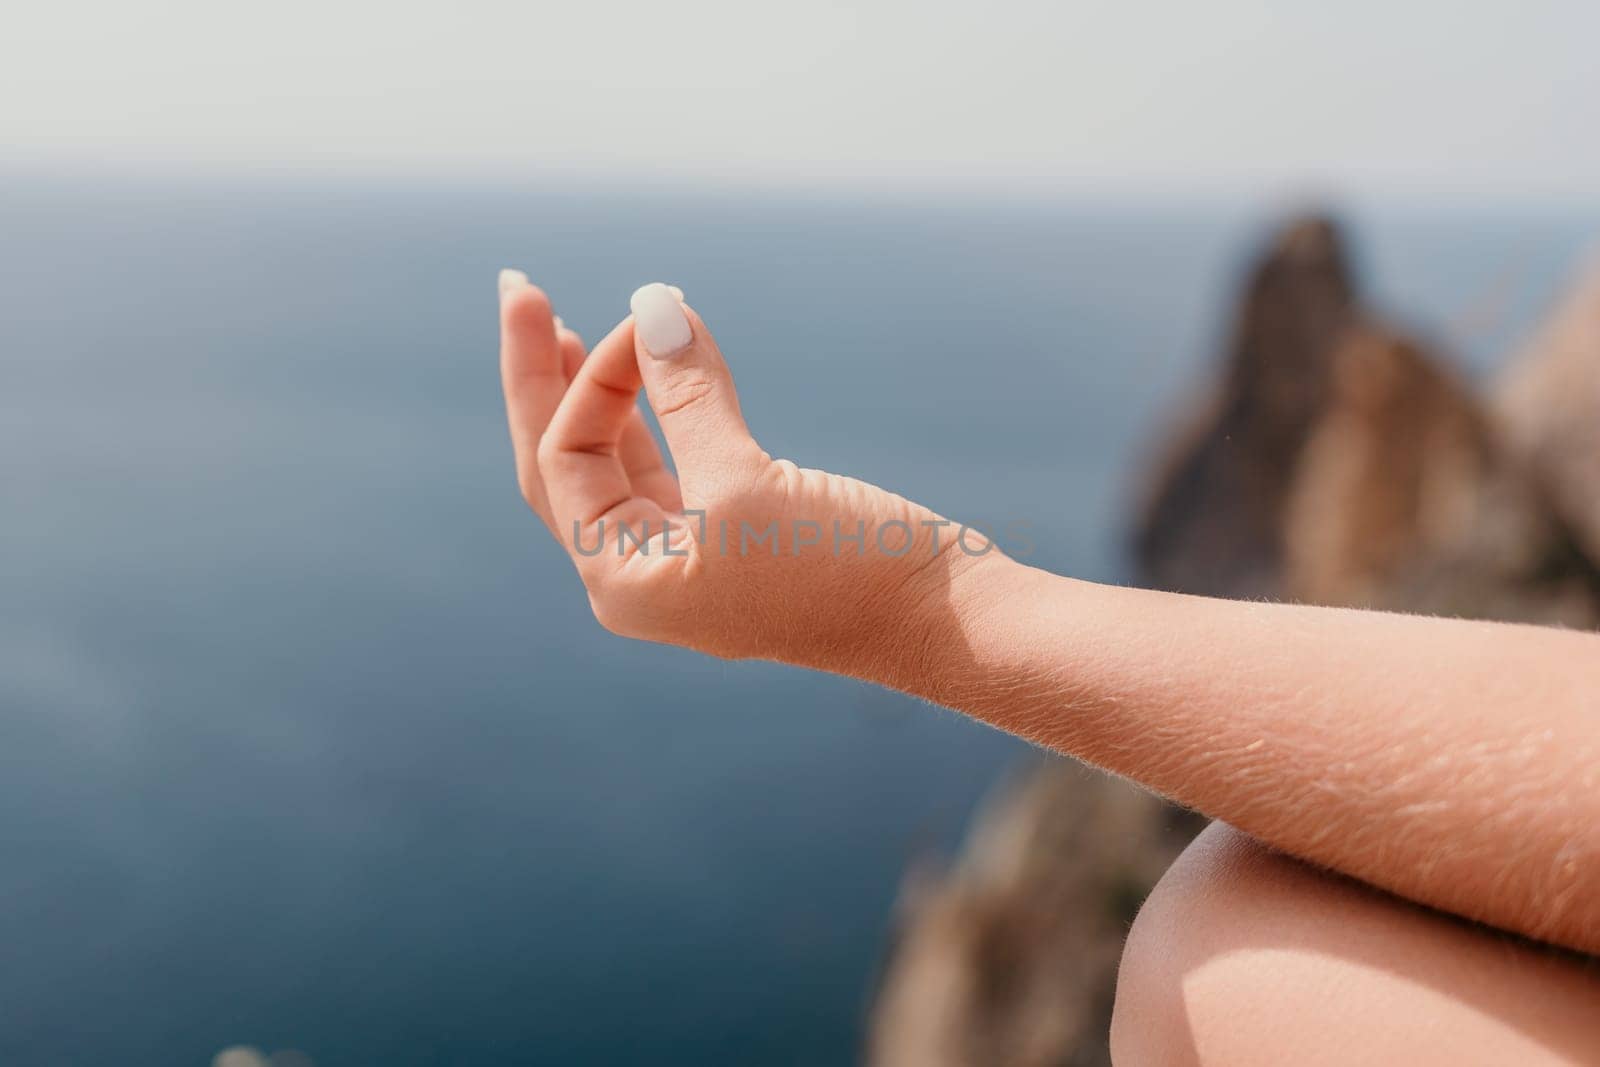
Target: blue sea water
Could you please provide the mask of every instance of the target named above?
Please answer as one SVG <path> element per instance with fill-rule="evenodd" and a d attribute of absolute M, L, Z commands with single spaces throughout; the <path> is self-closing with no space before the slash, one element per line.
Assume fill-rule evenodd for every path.
<path fill-rule="evenodd" d="M 570 567 L 516 496 L 497 386 L 495 271 L 518 265 L 547 287 L 564 319 L 593 339 L 623 315 L 633 287 L 656 278 L 683 285 L 733 363 L 748 420 L 773 454 L 865 477 L 960 518 L 1028 521 L 1040 565 L 1096 579 L 1126 578 L 1120 540 L 1137 467 L 1163 415 L 1191 391 L 1224 336 L 1236 274 L 1272 217 L 1271 206 L 1019 202 L 404 184 L 113 181 L 0 179 L 0 1064 L 202 1064 L 227 1044 L 303 1048 L 319 1066 L 537 1063 L 836 1064 L 853 1058 L 900 877 L 914 859 L 951 851 L 977 801 L 1028 749 L 955 715 L 840 679 L 623 642 L 597 627 Z M 1364 280 L 1376 299 L 1483 375 L 1548 304 L 1598 226 L 1592 216 L 1368 206 L 1352 214 Z"/>

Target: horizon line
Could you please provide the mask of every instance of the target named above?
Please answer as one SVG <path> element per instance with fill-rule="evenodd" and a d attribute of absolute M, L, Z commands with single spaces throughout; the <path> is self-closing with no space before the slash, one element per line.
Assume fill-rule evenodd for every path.
<path fill-rule="evenodd" d="M 669 198 L 702 195 L 741 195 L 799 200 L 876 202 L 887 199 L 906 206 L 971 199 L 1007 199 L 1021 206 L 1121 205 L 1282 212 L 1339 208 L 1422 209 L 1431 211 L 1502 210 L 1600 214 L 1600 199 L 1579 190 L 1419 182 L 1210 176 L 1175 179 L 1169 175 L 1139 174 L 1035 173 L 1023 174 L 851 172 L 843 168 L 777 172 L 756 168 L 697 171 L 682 169 L 641 174 L 628 166 L 551 168 L 530 164 L 494 164 L 463 161 L 187 157 L 102 159 L 68 154 L 17 156 L 0 153 L 0 176 L 23 181 L 85 183 L 189 184 L 219 182 L 287 188 L 362 183 L 381 190 L 487 190 L 552 194 L 587 193 L 638 194 L 643 190 Z"/>

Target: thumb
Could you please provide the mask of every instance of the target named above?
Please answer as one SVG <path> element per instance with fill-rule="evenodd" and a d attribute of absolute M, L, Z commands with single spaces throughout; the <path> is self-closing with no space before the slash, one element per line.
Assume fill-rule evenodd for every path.
<path fill-rule="evenodd" d="M 711 334 L 696 314 L 682 303 L 682 292 L 657 282 L 638 289 L 631 298 L 636 356 L 646 392 L 674 460 L 686 498 L 706 499 L 727 479 L 752 474 L 762 455 L 743 420 L 731 374 Z"/>

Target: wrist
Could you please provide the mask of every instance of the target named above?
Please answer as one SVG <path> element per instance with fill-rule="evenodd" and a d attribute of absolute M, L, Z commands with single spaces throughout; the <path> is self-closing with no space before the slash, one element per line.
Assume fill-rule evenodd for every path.
<path fill-rule="evenodd" d="M 1007 602 L 1015 604 L 1017 595 L 1041 572 L 1013 560 L 994 548 L 978 556 L 958 550 L 946 551 L 902 585 L 891 599 L 891 617 L 879 623 L 884 640 L 869 643 L 870 656 L 855 669 L 842 672 L 950 707 L 959 706 L 961 686 L 975 681 L 983 666 L 982 649 L 999 639 L 1008 623 Z"/>

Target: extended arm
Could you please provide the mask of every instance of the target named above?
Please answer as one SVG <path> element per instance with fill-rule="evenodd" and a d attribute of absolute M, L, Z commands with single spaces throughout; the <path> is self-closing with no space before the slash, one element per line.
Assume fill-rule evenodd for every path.
<path fill-rule="evenodd" d="M 502 280 L 502 371 L 522 493 L 571 554 L 600 622 L 615 632 L 725 656 L 775 659 L 868 679 L 953 707 L 1056 750 L 1107 767 L 1297 855 L 1429 905 L 1583 951 L 1600 953 L 1600 637 L 1526 627 L 1197 598 L 1093 585 L 1032 570 L 993 551 L 972 555 L 947 535 L 939 546 L 934 513 L 868 484 L 770 458 L 745 426 L 727 365 L 704 324 L 667 286 L 649 286 L 634 295 L 634 313 L 586 355 L 574 334 L 554 324 L 546 297 L 514 271 Z M 678 468 L 673 479 L 635 403 L 642 385 Z M 831 532 L 866 532 L 842 548 Z"/>
<path fill-rule="evenodd" d="M 1116 772 L 1289 852 L 1438 908 L 1583 951 L 1600 952 L 1600 636 L 1524 626 L 1181 596 L 1078 582 L 1000 559 L 958 571 L 945 605 L 925 609 L 933 642 L 902 642 L 873 677 Z"/>

